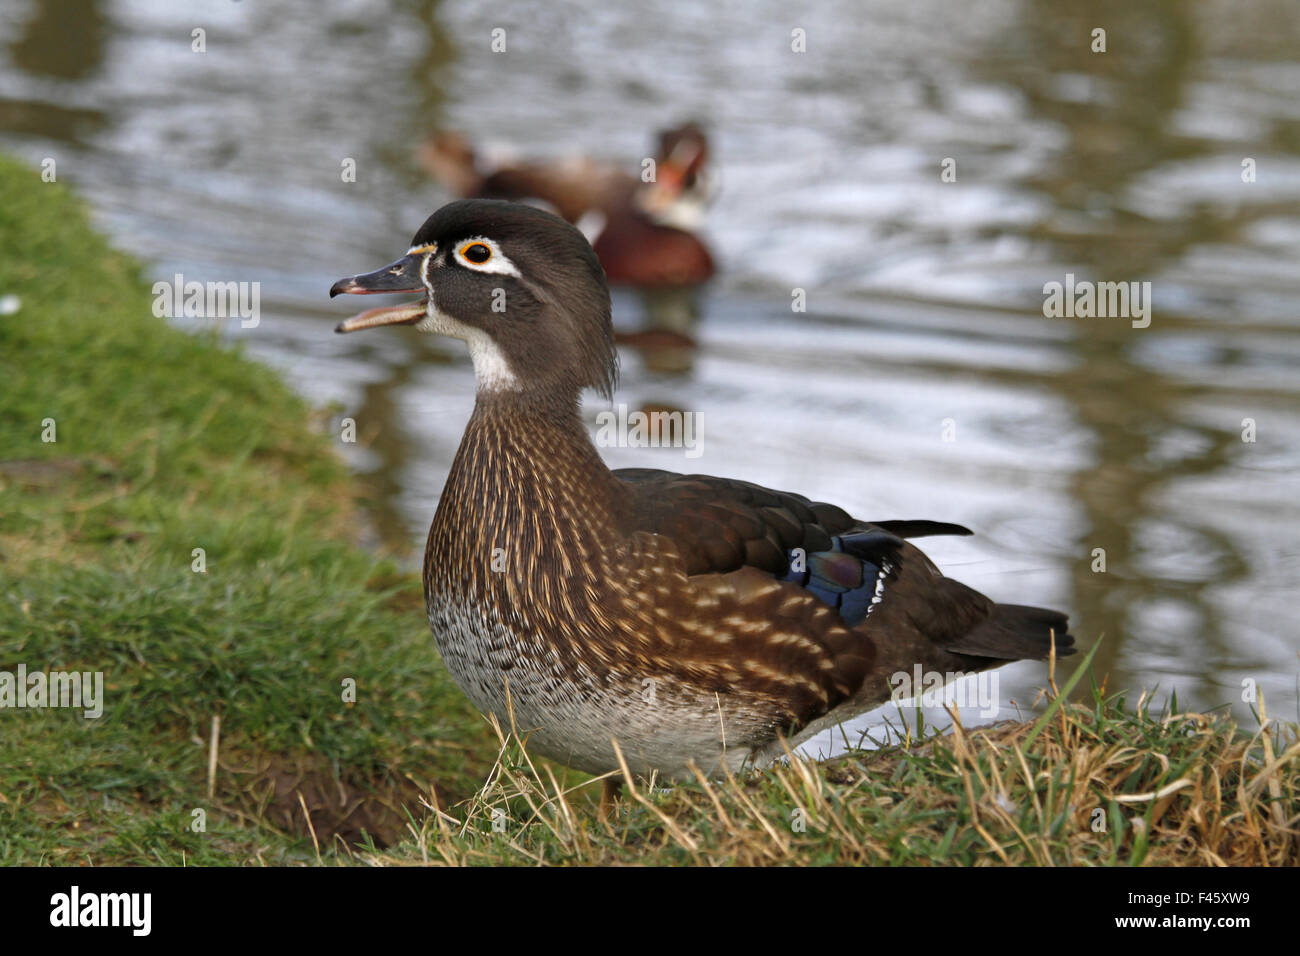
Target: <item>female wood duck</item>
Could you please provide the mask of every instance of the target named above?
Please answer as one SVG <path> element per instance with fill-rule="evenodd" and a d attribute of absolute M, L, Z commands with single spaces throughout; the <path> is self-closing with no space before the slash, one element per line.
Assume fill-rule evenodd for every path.
<path fill-rule="evenodd" d="M 451 192 L 462 197 L 505 199 L 545 204 L 571 223 L 580 223 L 591 240 L 609 282 L 641 289 L 690 288 L 712 278 L 715 268 L 711 252 L 695 233 L 703 224 L 703 211 L 711 197 L 708 139 L 698 124 L 690 122 L 661 132 L 655 162 L 655 182 L 647 183 L 618 167 L 585 158 L 548 162 L 528 161 L 482 170 L 474 149 L 462 135 L 449 131 L 435 131 L 419 150 L 424 167 Z"/>
<path fill-rule="evenodd" d="M 423 575 L 429 622 L 446 667 L 475 705 L 526 737 L 530 749 L 591 774 L 618 769 L 614 740 L 634 773 L 672 779 L 765 763 L 820 730 L 888 701 L 891 676 L 920 666 L 927 672 L 979 671 L 1014 661 L 1070 652 L 1066 616 L 1040 608 L 1000 604 L 945 576 L 906 538 L 971 532 L 959 526 L 927 521 L 861 521 L 832 505 L 736 480 L 644 469 L 609 470 L 599 457 L 579 414 L 583 388 L 611 396 L 617 373 L 607 288 L 599 262 L 582 234 L 559 217 L 527 205 L 469 199 L 446 205 L 424 222 L 404 256 L 381 270 L 337 281 L 330 294 L 423 292 L 420 301 L 363 312 L 340 323 L 338 333 L 399 324 L 465 340 L 475 369 L 478 397 L 429 532 Z"/>

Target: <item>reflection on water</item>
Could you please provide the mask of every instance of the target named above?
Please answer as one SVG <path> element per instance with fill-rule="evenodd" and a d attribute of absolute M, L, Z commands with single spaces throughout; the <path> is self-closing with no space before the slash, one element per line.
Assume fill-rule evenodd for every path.
<path fill-rule="evenodd" d="M 545 157 L 584 152 L 637 164 L 651 130 L 691 116 L 709 120 L 721 185 L 709 232 L 723 271 L 704 299 L 694 350 L 625 347 L 622 403 L 694 410 L 702 426 L 702 458 L 667 449 L 607 449 L 610 463 L 729 474 L 835 501 L 868 518 L 931 517 L 974 527 L 977 539 L 927 541 L 927 551 L 955 576 L 1001 599 L 1068 608 L 1084 645 L 1105 634 L 1097 666 L 1112 688 L 1158 685 L 1198 708 L 1240 703 L 1243 680 L 1258 681 L 1277 716 L 1296 717 L 1297 634 L 1289 613 L 1300 584 L 1300 395 L 1300 98 L 1300 9 L 1282 0 L 1092 4 L 1077 13 L 1049 0 L 822 4 L 793 16 L 776 0 L 737 11 L 673 2 L 622 10 L 560 2 L 544 16 L 514 0 L 484 8 L 409 1 L 384 12 L 359 1 L 191 4 L 151 0 L 23 0 L 0 12 L 0 139 L 33 162 L 48 156 L 95 204 L 100 223 L 162 276 L 262 282 L 263 323 L 229 334 L 319 403 L 336 402 L 357 422 L 360 444 L 344 447 L 364 481 L 376 535 L 388 547 L 417 553 L 472 401 L 472 377 L 461 349 L 405 330 L 339 339 L 329 331 L 343 309 L 324 297 L 333 279 L 390 261 L 444 196 L 418 174 L 414 148 L 436 126 Z M 1155 302 L 1151 327 L 1135 330 L 1126 319 L 1045 319 L 1042 286 L 1070 274 L 1098 281 L 1150 281 Z M 1027 708 L 1044 677 L 1039 665 L 1001 670 L 1001 696 Z M 623 329 L 635 329 L 640 304 L 619 293 L 615 313 Z M 807 53 L 790 52 L 792 28 L 807 30 Z M 491 53 L 491 30 L 506 29 L 507 52 Z M 1093 28 L 1107 30 L 1107 53 L 1091 52 Z M 806 290 L 808 313 L 790 311 L 793 289 Z M 192 30 L 206 30 L 206 53 L 192 52 Z M 1243 419 L 1255 421 L 1257 441 L 1242 442 Z M 356 182 L 341 179 L 343 160 L 356 160 Z M 954 160 L 956 182 L 940 180 L 944 159 Z"/>

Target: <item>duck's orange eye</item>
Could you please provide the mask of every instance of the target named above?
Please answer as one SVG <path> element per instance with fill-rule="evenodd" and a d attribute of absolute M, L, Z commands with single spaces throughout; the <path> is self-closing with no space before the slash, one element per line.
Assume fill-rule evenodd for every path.
<path fill-rule="evenodd" d="M 468 262 L 478 265 L 486 264 L 492 257 L 492 251 L 490 247 L 484 243 L 480 242 L 474 242 L 462 247 L 459 251 L 459 255 Z"/>

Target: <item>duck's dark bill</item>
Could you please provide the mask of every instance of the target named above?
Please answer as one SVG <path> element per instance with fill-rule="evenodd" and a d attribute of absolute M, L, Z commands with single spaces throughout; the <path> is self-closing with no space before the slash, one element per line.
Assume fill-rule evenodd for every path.
<path fill-rule="evenodd" d="M 424 318 L 426 314 L 427 297 L 418 301 L 400 305 L 370 309 L 344 320 L 337 325 L 335 331 L 340 334 L 381 326 L 413 324 Z"/>
<path fill-rule="evenodd" d="M 330 289 L 331 298 L 341 294 L 358 295 L 381 294 L 425 291 L 421 276 L 422 261 L 413 254 L 408 255 L 376 271 L 339 280 Z M 426 297 L 419 301 L 395 306 L 371 309 L 349 318 L 336 326 L 336 332 L 343 333 L 385 325 L 413 324 L 425 316 Z"/>

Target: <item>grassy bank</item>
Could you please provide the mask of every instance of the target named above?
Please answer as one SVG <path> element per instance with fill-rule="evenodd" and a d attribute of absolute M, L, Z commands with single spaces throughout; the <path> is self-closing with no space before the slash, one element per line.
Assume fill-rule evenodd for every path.
<path fill-rule="evenodd" d="M 414 839 L 387 853 L 362 853 L 359 858 L 379 863 L 432 862 L 452 863 L 730 865 L 1054 865 L 1289 866 L 1300 864 L 1300 748 L 1293 728 L 1244 735 L 1228 718 L 1163 710 L 1094 695 L 1093 705 L 1053 708 L 1036 723 L 1013 723 L 967 732 L 958 726 L 952 734 L 821 763 L 798 760 L 749 776 L 682 786 L 665 793 L 644 786 L 627 794 L 610 822 L 595 826 L 576 798 L 508 737 L 491 780 L 466 811 L 429 818 Z"/>
<path fill-rule="evenodd" d="M 1224 719 L 1147 713 L 1114 700 L 1060 710 L 1042 722 L 944 738 L 816 766 L 800 762 L 740 780 L 628 793 L 608 824 L 594 820 L 585 779 L 528 759 L 513 740 L 500 743 L 445 676 L 427 633 L 417 581 L 355 546 L 352 488 L 320 420 L 268 370 L 155 318 L 137 267 L 91 231 L 79 202 L 29 169 L 0 159 L 0 295 L 18 296 L 18 312 L 0 317 L 0 658 L 0 671 L 100 671 L 105 681 L 104 715 L 94 720 L 64 709 L 0 710 L 0 863 L 84 864 L 345 862 L 964 863 L 1277 863 L 1297 861 L 1300 753 L 1287 732 L 1246 734 Z M 343 700 L 346 679 L 356 681 L 356 703 Z M 199 547 L 207 569 L 193 570 Z"/>
<path fill-rule="evenodd" d="M 440 799 L 456 801 L 477 789 L 494 756 L 484 726 L 441 670 L 422 619 L 419 585 L 352 545 L 353 509 L 348 476 L 305 404 L 263 367 L 155 319 L 136 264 L 113 251 L 91 230 L 79 202 L 32 170 L 0 162 L 0 293 L 19 296 L 20 311 L 0 319 L 0 603 L 0 669 L 103 671 L 105 712 L 95 721 L 65 710 L 0 710 L 0 862 L 219 863 L 315 858 L 303 827 L 305 802 L 320 840 L 361 838 L 362 831 L 394 839 L 405 826 L 402 807 L 436 784 Z M 214 717 L 221 718 L 214 786 L 208 793 Z M 356 680 L 356 703 L 342 701 L 345 678 Z M 206 572 L 193 571 L 195 548 L 203 548 Z M 194 832 L 195 810 L 204 811 L 207 832 Z"/>

